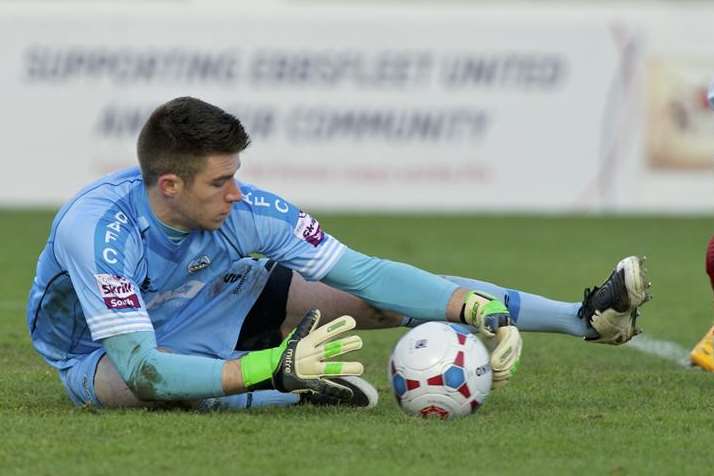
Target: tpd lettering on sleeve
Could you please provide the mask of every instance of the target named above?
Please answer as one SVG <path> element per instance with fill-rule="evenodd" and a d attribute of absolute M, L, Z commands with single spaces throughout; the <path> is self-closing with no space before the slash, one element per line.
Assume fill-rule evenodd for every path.
<path fill-rule="evenodd" d="M 316 247 L 324 240 L 324 234 L 320 227 L 320 223 L 308 214 L 301 210 L 298 216 L 298 220 L 294 229 L 294 235 L 303 240 Z"/>
<path fill-rule="evenodd" d="M 130 308 L 135 309 L 140 307 L 140 302 L 133 285 L 128 279 L 122 276 L 106 274 L 96 274 L 95 277 L 101 295 L 107 308 L 110 309 L 125 309 Z"/>

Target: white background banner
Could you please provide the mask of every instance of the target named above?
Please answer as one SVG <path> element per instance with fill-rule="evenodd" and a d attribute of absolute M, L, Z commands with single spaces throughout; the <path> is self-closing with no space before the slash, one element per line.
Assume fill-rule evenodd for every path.
<path fill-rule="evenodd" d="M 530 211 L 659 210 L 714 210 L 714 179 L 710 170 L 712 153 L 705 143 L 696 170 L 671 159 L 682 145 L 676 136 L 666 98 L 661 129 L 647 128 L 654 104 L 669 93 L 646 90 L 646 74 L 657 74 L 667 83 L 682 52 L 662 51 L 658 74 L 648 49 L 653 28 L 629 16 L 596 11 L 565 14 L 541 10 L 445 9 L 434 10 L 366 7 L 281 9 L 268 12 L 166 6 L 125 6 L 106 11 L 86 5 L 82 9 L 11 7 L 0 8 L 0 128 L 3 132 L 5 181 L 0 191 L 0 205 L 58 204 L 90 180 L 111 170 L 136 164 L 134 148 L 138 131 L 151 109 L 176 96 L 195 95 L 239 116 L 253 139 L 238 177 L 274 191 L 305 208 L 356 210 L 507 210 Z M 693 90 L 701 92 L 706 66 L 689 72 Z M 684 186 L 692 193 L 686 198 L 666 190 Z M 691 19 L 672 19 L 671 34 Z M 663 145 L 651 138 L 674 136 Z M 703 126 L 714 138 L 714 125 Z M 659 25 L 657 14 L 649 22 Z"/>

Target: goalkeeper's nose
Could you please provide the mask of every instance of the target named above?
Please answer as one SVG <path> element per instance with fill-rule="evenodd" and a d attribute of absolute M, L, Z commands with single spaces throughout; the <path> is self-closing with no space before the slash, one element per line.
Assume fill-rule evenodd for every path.
<path fill-rule="evenodd" d="M 225 200 L 230 203 L 232 203 L 240 201 L 242 196 L 240 189 L 238 185 L 234 180 L 230 180 L 229 183 L 227 192 L 225 196 Z"/>

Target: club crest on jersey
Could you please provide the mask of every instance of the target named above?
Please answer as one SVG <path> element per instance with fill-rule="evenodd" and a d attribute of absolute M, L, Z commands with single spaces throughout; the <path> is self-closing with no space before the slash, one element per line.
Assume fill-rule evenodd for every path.
<path fill-rule="evenodd" d="M 294 235 L 303 240 L 316 247 L 324 240 L 324 233 L 321 229 L 319 222 L 308 214 L 301 210 L 299 211 L 298 220 L 294 229 Z"/>
<path fill-rule="evenodd" d="M 107 274 L 96 274 L 95 278 L 99 289 L 100 295 L 108 309 L 124 309 L 131 308 L 136 309 L 140 307 L 140 304 L 138 296 L 131 281 L 122 276 Z"/>
<path fill-rule="evenodd" d="M 209 257 L 204 255 L 196 258 L 189 263 L 187 268 L 189 273 L 193 273 L 199 271 L 208 267 L 212 263 Z"/>

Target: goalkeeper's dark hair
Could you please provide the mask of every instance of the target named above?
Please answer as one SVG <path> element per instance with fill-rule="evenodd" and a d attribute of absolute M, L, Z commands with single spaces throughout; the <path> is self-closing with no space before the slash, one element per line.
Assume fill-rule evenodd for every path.
<path fill-rule="evenodd" d="M 236 117 L 213 105 L 192 97 L 179 97 L 160 106 L 152 113 L 140 132 L 137 144 L 138 159 L 146 186 L 155 185 L 159 176 L 169 173 L 176 174 L 189 184 L 204 165 L 207 156 L 215 154 L 234 154 L 243 150 L 249 145 L 250 140 L 241 123 Z"/>

